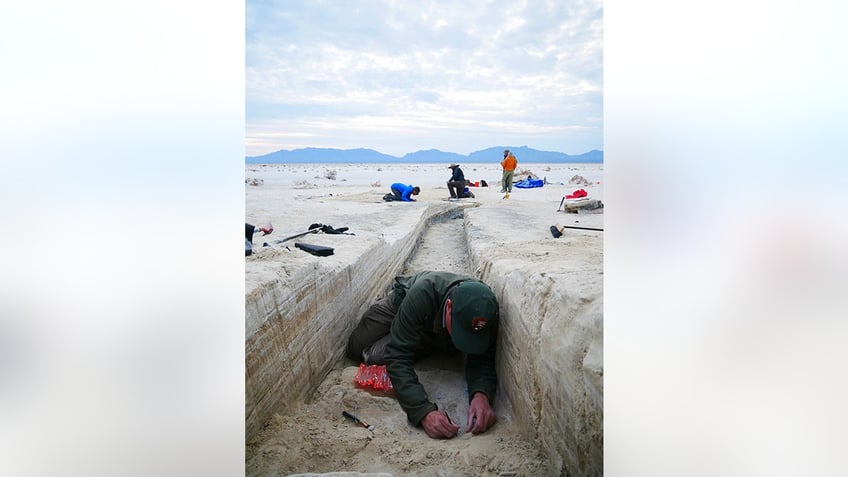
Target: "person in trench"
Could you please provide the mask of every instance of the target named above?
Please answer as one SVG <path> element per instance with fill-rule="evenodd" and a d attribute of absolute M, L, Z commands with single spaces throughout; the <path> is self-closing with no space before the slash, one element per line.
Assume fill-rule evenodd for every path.
<path fill-rule="evenodd" d="M 346 354 L 350 359 L 368 364 L 385 365 L 399 402 L 411 423 L 421 426 L 430 438 L 452 438 L 458 434 L 459 427 L 429 399 L 414 370 L 414 363 L 419 359 L 434 352 L 454 352 L 458 350 L 466 354 L 466 376 L 469 401 L 466 432 L 483 433 L 495 424 L 496 416 L 492 406 L 497 386 L 495 356 L 499 317 L 498 303 L 491 289 L 480 280 L 448 272 L 436 271 L 423 271 L 410 276 L 397 276 L 391 292 L 371 306 L 364 314 L 348 340 Z"/>

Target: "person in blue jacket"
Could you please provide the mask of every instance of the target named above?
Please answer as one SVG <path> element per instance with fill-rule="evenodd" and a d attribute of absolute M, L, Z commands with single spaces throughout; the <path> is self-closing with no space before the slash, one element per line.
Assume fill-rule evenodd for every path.
<path fill-rule="evenodd" d="M 417 201 L 411 197 L 411 196 L 420 194 L 420 187 L 416 186 L 408 185 L 401 183 L 393 183 L 391 187 L 392 194 L 395 196 L 394 200 L 405 201 Z"/>

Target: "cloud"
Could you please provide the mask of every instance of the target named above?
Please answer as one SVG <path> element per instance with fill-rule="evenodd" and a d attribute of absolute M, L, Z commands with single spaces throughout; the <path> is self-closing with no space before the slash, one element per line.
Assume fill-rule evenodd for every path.
<path fill-rule="evenodd" d="M 599 0 L 576 2 L 475 2 L 473 7 L 452 2 L 422 2 L 416 9 L 403 2 L 383 1 L 351 6 L 344 2 L 311 2 L 293 7 L 287 2 L 247 2 L 246 79 L 248 156 L 294 147 L 295 142 L 282 135 L 268 140 L 267 130 L 276 127 L 310 134 L 311 147 L 368 147 L 392 154 L 401 154 L 420 149 L 421 130 L 439 131 L 444 127 L 459 127 L 478 142 L 465 144 L 458 152 L 467 152 L 497 143 L 502 135 L 552 135 L 546 140 L 562 152 L 577 153 L 602 146 L 602 10 Z M 357 132 L 383 124 L 386 138 L 358 136 Z M 401 150 L 388 150 L 389 143 L 404 144 Z M 578 139 L 572 134 L 575 130 L 585 131 Z M 350 142 L 339 143 L 341 137 L 351 137 Z"/>

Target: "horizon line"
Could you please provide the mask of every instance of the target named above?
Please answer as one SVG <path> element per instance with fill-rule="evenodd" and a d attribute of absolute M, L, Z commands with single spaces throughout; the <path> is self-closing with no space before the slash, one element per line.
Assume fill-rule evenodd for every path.
<path fill-rule="evenodd" d="M 408 152 L 400 156 L 384 153 L 376 149 L 365 147 L 343 148 L 309 146 L 292 149 L 280 149 L 270 152 L 253 156 L 245 155 L 245 158 L 256 158 L 280 152 L 292 152 L 311 149 L 318 150 L 341 151 L 355 151 L 360 150 L 371 151 L 400 159 L 411 154 L 434 151 L 441 153 L 452 154 L 466 157 L 474 153 L 484 151 L 490 149 L 497 149 L 502 147 L 506 149 L 520 149 L 525 148 L 540 152 L 548 152 L 573 156 L 577 156 L 590 153 L 595 151 L 602 152 L 604 150 L 595 148 L 578 154 L 572 154 L 560 151 L 554 151 L 538 149 L 525 145 L 520 146 L 493 146 L 486 148 L 473 151 L 467 154 L 458 153 L 435 148 L 425 149 L 420 149 L 413 152 Z"/>

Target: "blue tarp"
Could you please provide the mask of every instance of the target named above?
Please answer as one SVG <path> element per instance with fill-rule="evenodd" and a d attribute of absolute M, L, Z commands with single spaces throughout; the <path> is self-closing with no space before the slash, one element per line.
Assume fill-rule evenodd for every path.
<path fill-rule="evenodd" d="M 543 187 L 544 181 L 541 179 L 528 179 L 514 183 L 513 186 L 519 188 L 530 188 Z"/>

